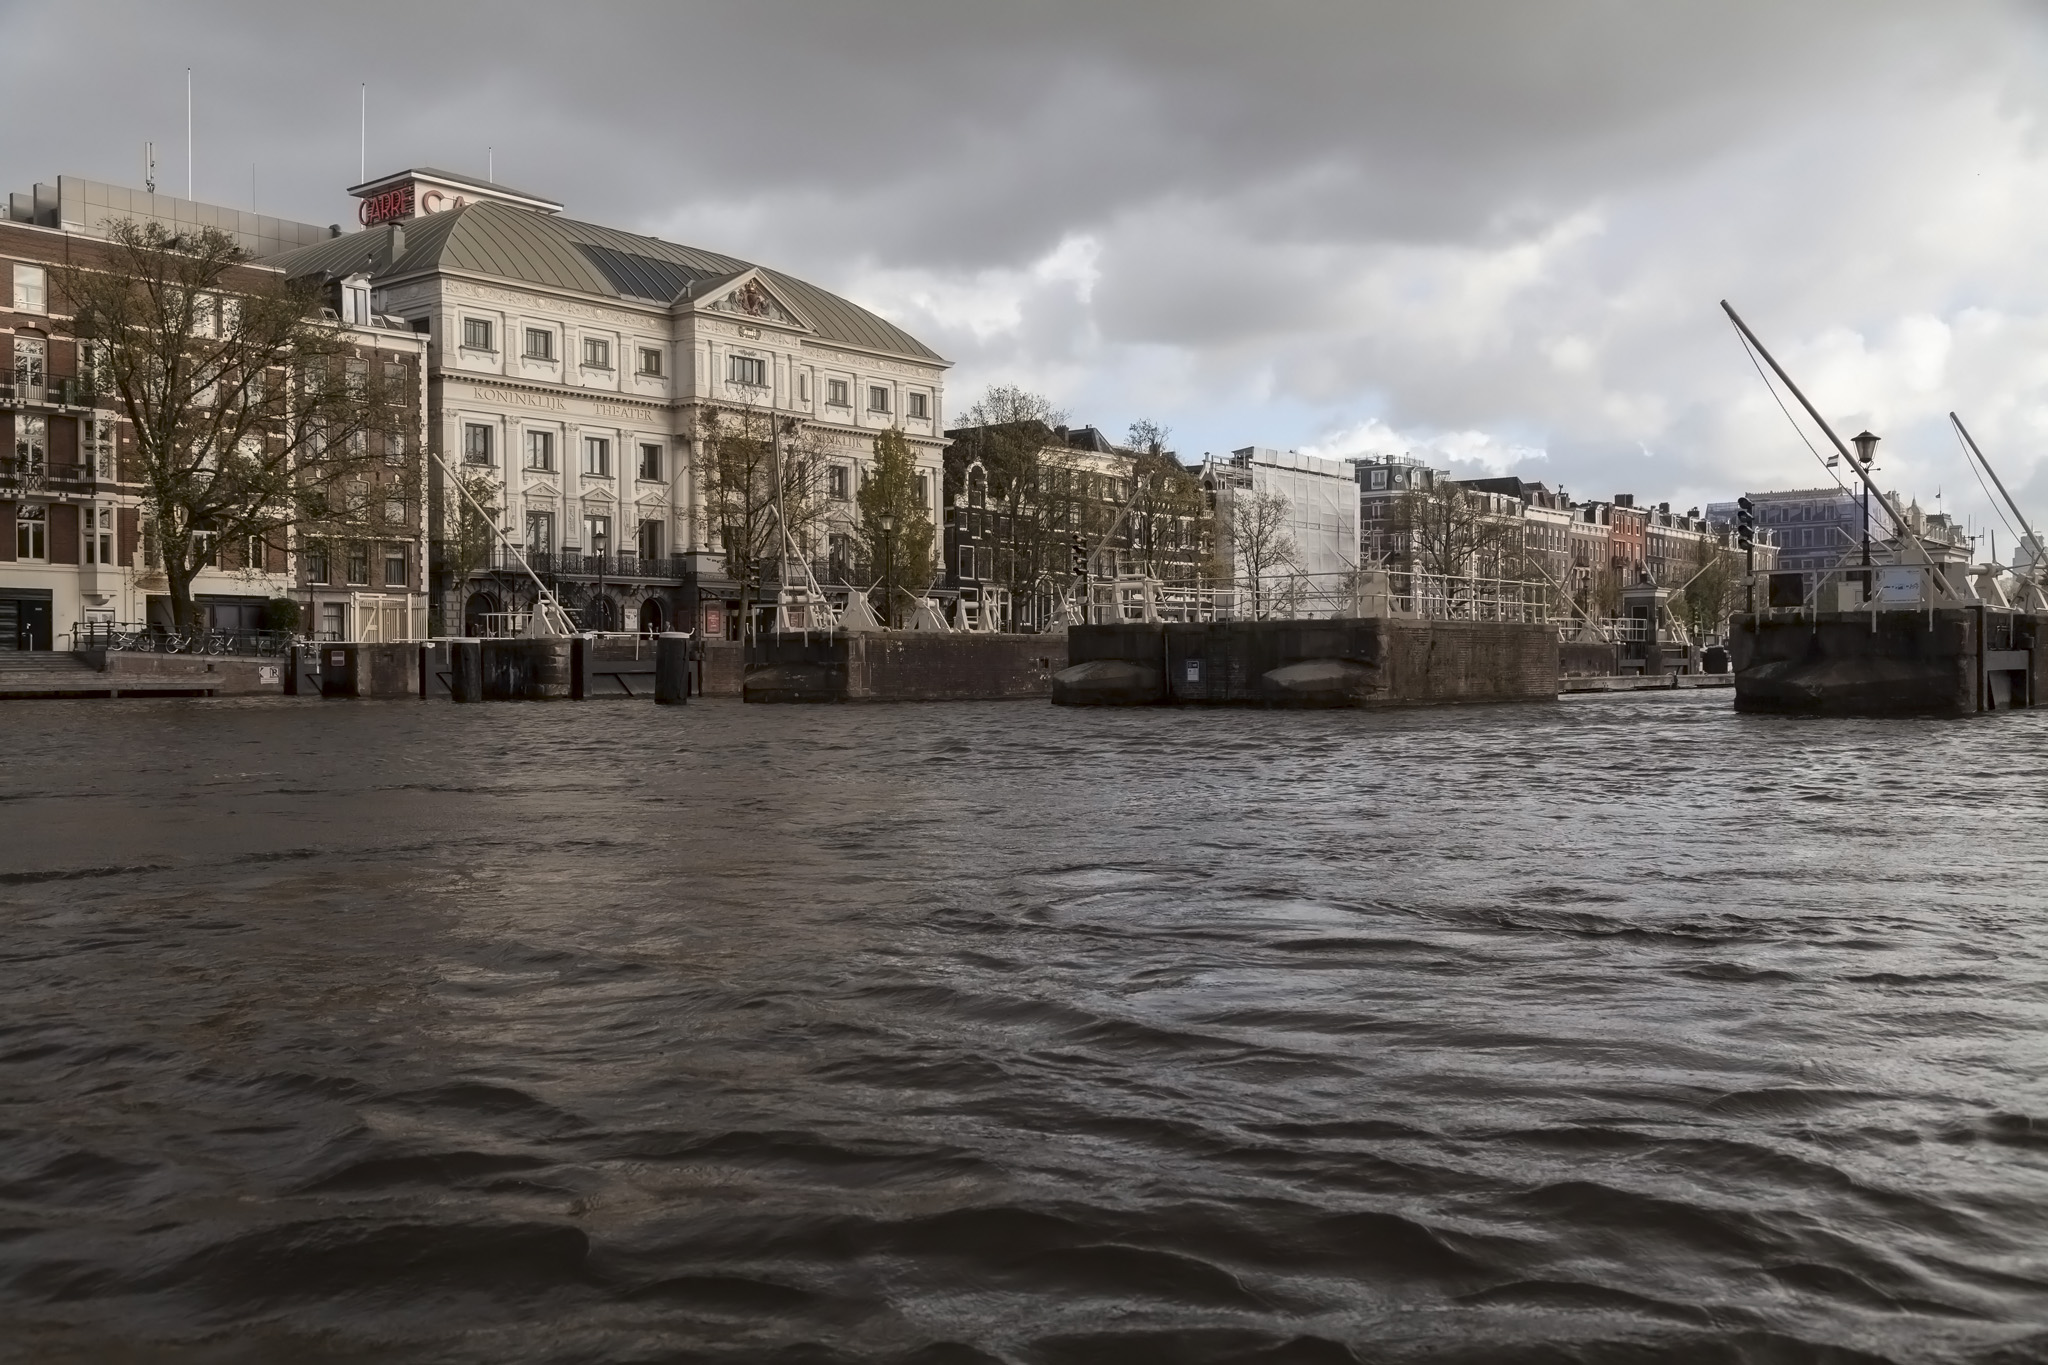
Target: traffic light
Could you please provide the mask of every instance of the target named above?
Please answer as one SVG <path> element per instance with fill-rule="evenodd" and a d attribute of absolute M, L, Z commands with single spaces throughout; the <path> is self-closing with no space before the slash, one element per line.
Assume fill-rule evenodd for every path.
<path fill-rule="evenodd" d="M 1740 547 L 1748 551 L 1753 545 L 1756 524 L 1754 502 L 1746 495 L 1738 498 L 1737 506 L 1738 514 L 1738 539 Z"/>

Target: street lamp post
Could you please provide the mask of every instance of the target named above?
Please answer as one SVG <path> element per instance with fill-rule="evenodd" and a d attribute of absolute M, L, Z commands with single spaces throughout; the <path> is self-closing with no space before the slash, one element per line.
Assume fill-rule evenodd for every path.
<path fill-rule="evenodd" d="M 1862 465 L 1865 475 L 1862 492 L 1862 580 L 1866 601 L 1873 595 L 1870 525 L 1870 487 L 1868 475 L 1874 460 L 1874 451 L 1881 439 L 1866 429 L 1852 439 L 1857 458 Z"/>
<path fill-rule="evenodd" d="M 597 628 L 601 629 L 609 625 L 608 605 L 605 598 L 604 557 L 608 536 L 604 530 L 595 530 L 591 537 L 598 563 L 596 596 L 594 610 L 600 619 L 596 624 Z"/>
<path fill-rule="evenodd" d="M 892 568 L 893 532 L 895 528 L 894 515 L 884 514 L 878 519 L 883 541 L 883 582 L 885 597 L 883 620 L 885 625 L 893 626 L 893 585 Z"/>

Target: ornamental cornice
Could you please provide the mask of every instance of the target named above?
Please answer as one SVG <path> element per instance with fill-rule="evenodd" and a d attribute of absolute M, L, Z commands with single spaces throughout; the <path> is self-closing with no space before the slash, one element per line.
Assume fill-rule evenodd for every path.
<path fill-rule="evenodd" d="M 451 397 L 530 411 L 605 418 L 646 419 L 673 412 L 678 405 L 668 401 L 604 394 L 521 379 L 471 375 L 444 371 L 431 378 L 443 385 L 443 404 Z M 454 385 L 467 386 L 468 394 L 449 390 Z"/>

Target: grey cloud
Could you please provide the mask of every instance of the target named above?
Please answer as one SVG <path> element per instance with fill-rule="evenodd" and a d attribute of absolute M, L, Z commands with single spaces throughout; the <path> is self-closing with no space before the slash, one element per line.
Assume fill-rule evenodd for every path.
<path fill-rule="evenodd" d="M 1777 470 L 1787 434 L 1755 416 L 1757 389 L 1712 305 L 1728 294 L 1803 357 L 1835 326 L 1893 351 L 1841 380 L 1840 404 L 1895 408 L 1901 449 L 1933 446 L 1930 414 L 1946 401 L 1986 403 L 1990 436 L 2031 461 L 2048 395 L 2012 349 L 2048 308 L 2048 271 L 2032 264 L 2031 225 L 2048 206 L 2041 146 L 2041 15 L 2025 5 L 1630 3 L 957 4 L 420 5 L 359 0 L 355 5 L 18 5 L 0 14 L 16 107 L 44 113 L 5 124 L 9 188 L 62 171 L 132 181 L 139 142 L 158 140 L 165 184 L 182 188 L 183 66 L 197 69 L 198 193 L 245 203 L 253 162 L 263 210 L 325 222 L 351 211 L 358 81 L 371 84 L 370 171 L 426 162 L 480 170 L 489 144 L 505 181 L 561 199 L 576 216 L 651 230 L 800 272 L 891 312 L 958 360 L 957 397 L 994 378 L 1042 379 L 1078 414 L 1116 426 L 1143 411 L 1173 423 L 1193 447 L 1306 442 L 1372 419 L 1418 434 L 1480 431 L 1547 451 L 1546 474 L 1577 486 L 1726 487 Z M 1972 306 L 2009 320 L 2003 339 L 1957 345 L 1939 383 L 1914 389 L 1900 319 L 1925 316 L 1951 326 Z M 1900 454 L 1901 472 L 1943 477 L 1938 456 Z M 77 52 L 91 41 L 90 93 Z"/>

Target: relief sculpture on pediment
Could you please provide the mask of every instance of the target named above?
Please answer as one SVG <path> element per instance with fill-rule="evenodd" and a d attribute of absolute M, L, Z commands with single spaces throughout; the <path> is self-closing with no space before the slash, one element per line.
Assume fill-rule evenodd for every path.
<path fill-rule="evenodd" d="M 715 311 L 735 313 L 745 316 L 792 326 L 796 320 L 779 305 L 758 280 L 749 280 L 732 290 L 710 306 Z"/>

